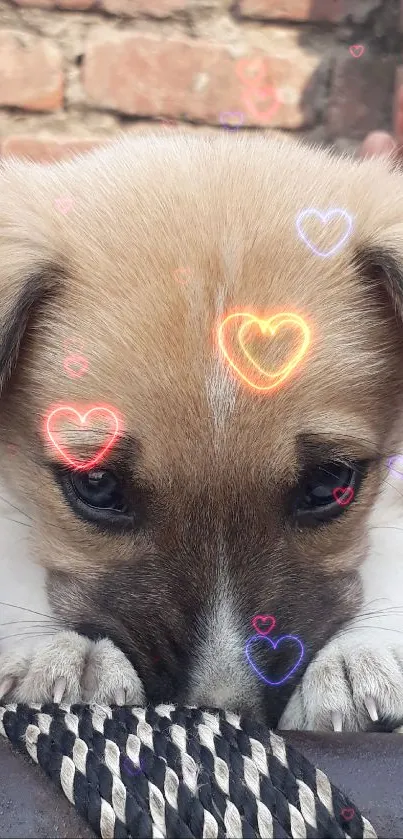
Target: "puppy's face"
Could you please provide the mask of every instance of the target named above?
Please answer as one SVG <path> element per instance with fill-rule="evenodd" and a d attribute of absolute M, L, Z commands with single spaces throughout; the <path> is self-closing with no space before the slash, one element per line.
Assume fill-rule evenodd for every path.
<path fill-rule="evenodd" d="M 37 555 L 49 573 L 49 590 L 56 613 L 66 625 L 91 636 L 108 635 L 131 658 L 151 701 L 171 700 L 253 711 L 275 725 L 299 677 L 314 654 L 360 607 L 358 569 L 368 547 L 368 518 L 384 476 L 382 460 L 390 452 L 401 402 L 403 361 L 399 308 L 403 255 L 403 178 L 388 172 L 384 162 L 353 163 L 278 141 L 188 137 L 129 140 L 77 161 L 53 167 L 6 165 L 0 176 L 1 341 L 0 366 L 3 387 L 0 426 L 3 470 L 32 511 Z M 265 319 L 278 312 L 297 312 L 309 326 L 312 341 L 303 360 L 279 388 L 261 392 L 237 376 L 220 351 L 216 331 L 228 313 L 248 312 Z M 83 414 L 93 406 L 111 406 L 122 419 L 121 435 L 100 464 L 90 471 L 69 467 L 44 432 L 45 417 L 59 405 L 76 407 Z M 255 614 L 272 614 L 277 621 L 275 636 L 296 635 L 304 645 L 304 658 L 295 675 L 273 688 L 258 678 L 244 654 Z M 298 236 L 295 221 L 301 210 L 314 207 L 321 211 L 342 207 L 352 216 L 352 229 L 343 246 L 330 257 L 318 257 Z M 250 335 L 250 353 L 264 371 L 281 368 L 295 351 L 295 334 L 286 331 L 272 340 Z M 70 427 L 62 440 L 73 459 L 90 458 L 105 443 L 105 427 Z M 255 656 L 261 670 L 274 682 L 290 669 L 296 652 L 285 643 L 275 651 L 261 649 Z M 77 344 L 89 363 L 85 375 L 73 377 L 66 373 L 66 357 Z M 343 507 L 334 500 L 333 489 L 351 486 L 355 501 Z M 18 455 L 9 455 L 10 442 L 18 446 Z M 326 230 L 314 234 L 326 245 Z"/>

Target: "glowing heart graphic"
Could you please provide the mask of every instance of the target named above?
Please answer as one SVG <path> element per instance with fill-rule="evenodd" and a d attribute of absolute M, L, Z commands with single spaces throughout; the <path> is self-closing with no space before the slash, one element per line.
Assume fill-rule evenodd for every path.
<path fill-rule="evenodd" d="M 142 772 L 143 771 L 142 762 L 141 760 L 140 763 L 139 767 L 136 767 L 130 759 L 126 756 L 125 756 L 122 763 L 122 766 L 126 771 L 129 775 L 134 776 Z M 133 772 L 131 767 L 133 767 L 135 771 L 134 770 Z"/>
<path fill-rule="evenodd" d="M 237 111 L 232 112 L 228 111 L 229 112 L 220 112 L 220 123 L 225 127 L 231 129 L 236 129 L 242 126 L 244 121 L 244 113 Z"/>
<path fill-rule="evenodd" d="M 262 635 L 256 635 L 248 639 L 245 650 L 246 657 L 250 665 L 261 679 L 267 684 L 271 686 L 277 686 L 284 683 L 295 672 L 302 660 L 304 653 L 304 648 L 302 642 L 295 636 L 287 635 L 280 637 L 275 643 L 268 637 L 262 637 Z M 296 661 L 280 680 L 274 681 L 270 680 L 260 669 L 253 659 L 250 647 L 257 642 L 269 644 L 272 649 L 276 650 L 279 645 L 285 641 L 292 642 L 298 647 L 299 653 Z"/>
<path fill-rule="evenodd" d="M 250 58 L 245 57 L 238 60 L 236 66 L 236 73 L 242 84 L 255 88 L 256 83 L 262 81 L 264 76 L 268 71 L 268 60 L 262 57 Z"/>
<path fill-rule="evenodd" d="M 63 365 L 65 371 L 67 375 L 71 378 L 78 378 L 82 376 L 87 371 L 88 367 L 88 360 L 82 355 L 76 354 L 72 354 L 65 359 Z"/>
<path fill-rule="evenodd" d="M 264 636 L 268 635 L 274 627 L 276 623 L 276 621 L 274 617 L 270 615 L 256 615 L 253 619 L 251 623 L 254 629 L 259 635 Z M 267 625 L 264 630 L 259 627 Z"/>
<path fill-rule="evenodd" d="M 67 196 L 62 196 L 54 201 L 55 206 L 58 210 L 60 212 L 65 215 L 71 210 L 74 205 L 74 201 L 71 196 L 65 195 Z"/>
<path fill-rule="evenodd" d="M 218 328 L 218 343 L 221 351 L 228 362 L 238 375 L 250 386 L 261 391 L 268 391 L 276 389 L 283 381 L 287 379 L 300 362 L 306 353 L 310 344 L 310 330 L 302 317 L 293 313 L 280 313 L 265 319 L 261 319 L 249 313 L 236 313 L 226 317 Z M 245 345 L 244 336 L 245 332 L 252 325 L 258 326 L 263 336 L 267 333 L 273 338 L 281 327 L 290 327 L 297 328 L 301 336 L 301 342 L 298 350 L 286 364 L 276 372 L 272 372 L 262 369 L 257 362 L 251 355 Z M 238 340 L 243 354 L 254 370 L 258 370 L 267 381 L 266 385 L 260 385 L 250 379 L 247 373 L 238 366 L 227 347 L 227 337 L 228 327 L 236 318 L 240 321 L 238 332 Z"/>
<path fill-rule="evenodd" d="M 81 470 L 88 470 L 92 468 L 100 462 L 115 443 L 120 432 L 121 423 L 115 411 L 105 406 L 95 406 L 89 409 L 85 414 L 81 414 L 75 407 L 63 405 L 50 411 L 46 419 L 45 426 L 47 437 L 66 463 L 76 469 Z M 91 425 L 89 418 L 91 417 L 93 422 L 96 415 L 110 426 L 110 430 L 107 434 L 106 442 L 102 445 L 91 459 L 84 461 L 79 461 L 75 460 L 57 438 L 56 435 L 61 433 L 57 429 L 58 423 L 67 421 L 74 424 L 82 429 L 90 429 Z"/>
<path fill-rule="evenodd" d="M 403 455 L 396 455 L 389 458 L 388 462 L 388 466 L 392 474 L 397 477 L 403 478 L 403 462 L 401 466 L 401 471 L 399 471 L 399 466 L 397 462 L 400 460 L 403 460 Z M 394 469 L 393 464 L 396 464 Z"/>
<path fill-rule="evenodd" d="M 354 497 L 354 491 L 352 487 L 348 486 L 349 487 L 337 487 L 333 490 L 332 494 L 335 501 L 341 506 L 346 506 L 351 503 Z"/>
<path fill-rule="evenodd" d="M 251 89 L 245 89 L 243 92 L 243 98 L 249 115 L 255 120 L 259 122 L 269 122 L 276 112 L 281 104 L 274 87 L 270 85 L 264 87 Z M 263 109 L 266 102 L 266 110 Z"/>
<path fill-rule="evenodd" d="M 190 267 L 185 267 L 179 268 L 174 272 L 174 278 L 179 284 L 184 285 L 188 284 L 192 277 L 192 273 Z"/>
<path fill-rule="evenodd" d="M 177 128 L 178 126 L 178 121 L 173 119 L 167 119 L 160 117 L 158 117 L 158 122 L 162 124 L 164 127 L 169 128 Z"/>
<path fill-rule="evenodd" d="M 323 257 L 327 257 L 336 253 L 342 246 L 350 234 L 352 229 L 353 221 L 349 213 L 344 210 L 339 208 L 331 209 L 323 213 L 314 208 L 310 208 L 305 210 L 298 214 L 296 221 L 296 225 L 299 236 L 308 247 L 317 255 Z M 334 220 L 343 220 L 345 228 L 345 232 L 340 236 L 334 245 L 327 250 L 320 250 L 311 240 L 306 233 L 303 228 L 304 223 L 309 219 L 315 219 L 319 219 L 323 225 L 331 225 Z M 327 229 L 331 230 L 331 226 Z"/>
<path fill-rule="evenodd" d="M 355 814 L 355 810 L 352 808 L 343 808 L 341 811 L 340 815 L 343 820 L 349 822 L 347 821 L 351 821 Z"/>
<path fill-rule="evenodd" d="M 349 51 L 352 56 L 352 57 L 357 58 L 361 57 L 363 55 L 365 48 L 363 45 L 359 45 L 357 44 L 349 47 Z"/>

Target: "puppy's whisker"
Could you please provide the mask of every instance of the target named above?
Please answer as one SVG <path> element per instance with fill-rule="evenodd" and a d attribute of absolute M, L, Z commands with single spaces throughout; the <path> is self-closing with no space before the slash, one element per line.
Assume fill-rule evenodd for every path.
<path fill-rule="evenodd" d="M 0 495 L 0 500 L 7 504 L 22 515 L 29 519 L 33 522 L 34 520 L 29 514 L 24 511 L 14 504 L 9 501 L 10 500 L 4 497 L 5 496 Z"/>
<path fill-rule="evenodd" d="M 22 633 L 18 633 L 10 635 L 4 635 L 0 636 L 2 640 L 9 640 L 13 638 L 35 638 L 50 637 L 54 636 L 56 629 L 52 631 L 46 632 Z"/>
<path fill-rule="evenodd" d="M 395 629 L 397 628 L 384 627 L 376 625 L 367 625 L 363 624 L 365 625 L 360 625 L 360 630 L 364 629 L 380 631 L 385 631 L 387 634 L 392 632 L 400 635 L 401 633 L 403 636 L 403 630 Z M 354 633 L 357 629 L 357 627 L 349 627 L 336 634 L 333 638 L 342 638 L 350 633 Z"/>
<path fill-rule="evenodd" d="M 365 611 L 361 611 L 360 614 L 362 616 L 368 615 L 369 616 L 380 616 L 388 613 L 397 609 L 399 610 L 401 606 L 391 605 L 387 605 L 384 607 L 376 609 L 372 609 L 366 608 L 372 605 L 371 603 L 365 603 Z"/>
<path fill-rule="evenodd" d="M 366 601 L 366 607 L 372 606 L 374 604 L 379 603 L 383 601 L 387 598 L 383 597 L 379 597 L 377 598 L 373 598 L 370 600 Z"/>
<path fill-rule="evenodd" d="M 27 620 L 18 620 L 14 621 L 8 621 L 4 622 L 0 621 L 0 627 L 8 626 L 18 624 L 18 625 L 27 624 L 31 626 L 35 625 L 38 627 L 43 626 L 47 627 L 51 625 L 53 621 L 42 621 L 44 622 L 39 621 L 31 620 L 33 621 Z M 56 625 L 56 622 L 53 623 Z"/>
<path fill-rule="evenodd" d="M 374 526 L 369 528 L 369 530 L 395 530 L 401 532 L 403 532 L 403 528 L 398 527 L 393 525 L 381 525 L 377 526 Z"/>
<path fill-rule="evenodd" d="M 28 608 L 13 604 L 4 601 L 0 601 L 0 605 L 6 606 L 11 608 L 20 609 L 21 611 L 25 611 L 34 614 L 38 615 L 39 617 L 43 617 L 47 618 L 51 620 L 54 620 L 54 616 L 39 612 Z"/>
<path fill-rule="evenodd" d="M 32 525 L 27 522 L 22 522 L 18 520 L 12 518 L 6 517 L 5 516 L 3 520 L 6 521 L 30 528 L 31 530 L 32 526 Z"/>

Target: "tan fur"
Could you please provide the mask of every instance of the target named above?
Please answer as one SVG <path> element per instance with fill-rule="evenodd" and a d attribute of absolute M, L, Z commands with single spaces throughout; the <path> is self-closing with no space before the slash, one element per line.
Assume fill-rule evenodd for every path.
<path fill-rule="evenodd" d="M 60 570 L 92 578 L 115 567 L 134 566 L 166 545 L 178 562 L 178 574 L 191 577 L 194 591 L 208 578 L 200 568 L 214 563 L 214 538 L 238 498 L 246 508 L 256 506 L 255 546 L 266 544 L 277 556 L 292 556 L 293 567 L 315 580 L 315 574 L 347 575 L 361 563 L 367 544 L 366 522 L 384 474 L 379 461 L 372 466 L 356 505 L 328 528 L 305 532 L 283 530 L 285 489 L 298 480 L 299 468 L 296 438 L 302 432 L 320 434 L 354 458 L 386 456 L 393 444 L 394 424 L 400 406 L 402 377 L 401 331 L 388 296 L 354 264 L 356 251 L 369 247 L 395 250 L 403 266 L 403 178 L 383 161 L 356 162 L 279 140 L 225 136 L 213 139 L 196 135 L 124 140 L 74 161 L 46 167 L 7 162 L 0 173 L 0 325 L 4 322 L 30 276 L 46 273 L 46 297 L 32 308 L 13 375 L 4 387 L 0 423 L 3 469 L 13 487 L 27 500 L 38 529 L 37 555 L 47 570 Z M 43 418 L 49 407 L 60 403 L 116 405 L 124 418 L 124 429 L 140 442 L 140 451 L 129 451 L 128 462 L 135 484 L 145 485 L 163 512 L 147 531 L 108 536 L 79 521 L 66 503 L 44 460 L 57 457 L 42 437 Z M 259 394 L 241 384 L 224 364 L 217 347 L 216 331 L 220 316 L 244 310 L 266 316 L 276 311 L 296 311 L 312 328 L 312 345 L 295 375 L 274 394 Z M 321 259 L 307 248 L 296 233 L 295 218 L 306 207 L 347 209 L 354 221 L 352 234 L 336 256 Z M 180 555 L 191 505 L 203 487 L 207 494 L 212 532 L 206 525 L 204 559 Z M 64 374 L 65 342 L 75 335 L 83 340 L 90 368 L 84 377 L 73 381 Z M 245 603 L 259 611 L 263 575 L 253 559 Z M 279 563 L 269 584 L 280 592 L 286 584 Z M 65 195 L 73 197 L 73 208 L 63 215 L 54 204 Z M 181 267 L 189 269 L 190 281 L 180 284 L 174 274 Z M 244 586 L 248 569 L 238 557 L 239 586 Z M 273 347 L 268 345 L 266 363 L 279 364 Z M 19 453 L 11 457 L 6 445 L 15 443 Z M 241 532 L 239 552 L 249 535 Z M 177 632 L 187 632 L 178 616 Z"/>

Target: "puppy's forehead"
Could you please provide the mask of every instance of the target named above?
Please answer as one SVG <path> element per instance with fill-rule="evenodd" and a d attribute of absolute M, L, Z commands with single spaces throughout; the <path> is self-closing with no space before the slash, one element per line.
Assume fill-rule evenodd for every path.
<path fill-rule="evenodd" d="M 354 269 L 354 252 L 370 239 L 371 228 L 383 213 L 386 225 L 389 211 L 374 195 L 386 176 L 385 166 L 374 164 L 369 179 L 365 164 L 337 161 L 285 143 L 212 142 L 181 138 L 130 145 L 123 142 L 118 152 L 108 150 L 79 164 L 66 165 L 63 176 L 67 191 L 74 194 L 75 210 L 68 218 L 57 220 L 60 245 L 71 279 L 64 296 L 66 334 L 78 332 L 84 340 L 91 363 L 84 384 L 63 380 L 61 396 L 90 400 L 116 402 L 131 433 L 140 439 L 151 462 L 160 463 L 167 457 L 178 460 L 185 450 L 191 458 L 205 457 L 205 450 L 247 450 L 259 458 L 259 439 L 288 445 L 304 423 L 313 426 L 318 415 L 355 416 L 358 401 L 363 414 L 370 409 L 383 363 L 372 349 L 388 339 L 380 324 L 374 323 L 375 306 Z M 276 312 L 295 312 L 304 318 L 311 329 L 311 346 L 297 371 L 274 394 L 258 394 L 239 380 L 221 354 L 217 344 L 217 327 L 225 316 L 234 311 L 255 313 L 265 318 Z M 312 207 L 323 213 L 338 207 L 347 211 L 352 221 L 351 232 L 338 252 L 325 259 L 312 252 L 297 232 L 297 215 Z"/>

